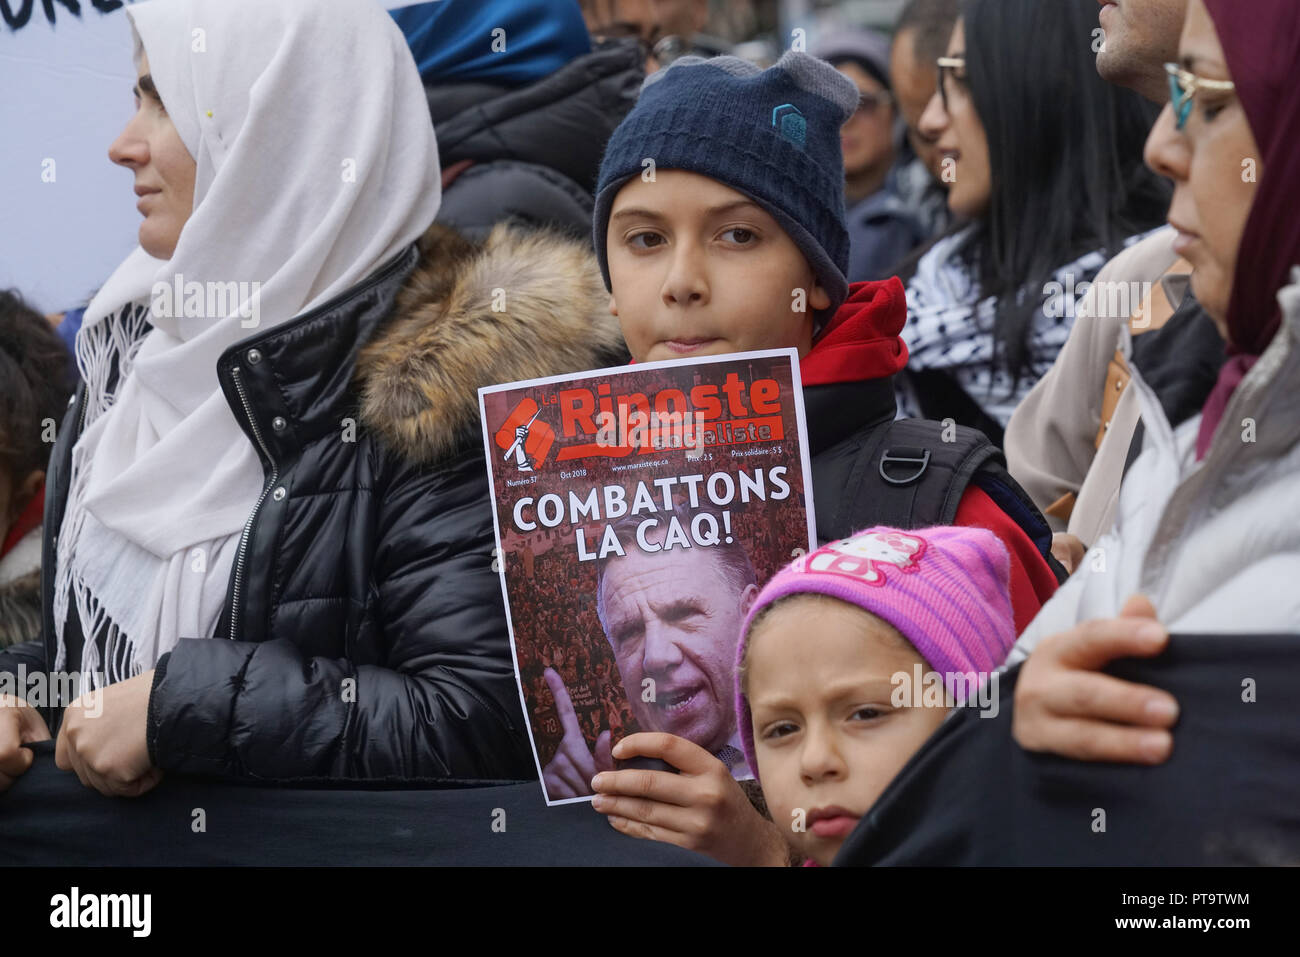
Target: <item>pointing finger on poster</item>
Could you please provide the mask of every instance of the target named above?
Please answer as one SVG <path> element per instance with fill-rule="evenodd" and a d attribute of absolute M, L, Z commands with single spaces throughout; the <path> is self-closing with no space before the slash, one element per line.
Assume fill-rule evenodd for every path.
<path fill-rule="evenodd" d="M 545 679 L 555 701 L 557 716 L 563 730 L 563 736 L 555 756 L 543 774 L 551 798 L 584 796 L 592 792 L 587 782 L 597 773 L 596 763 L 587 745 L 569 695 L 561 677 L 553 669 L 549 668 L 544 671 Z M 552 794 L 550 788 L 553 779 L 558 783 L 564 779 L 559 773 L 559 761 L 562 756 L 576 771 L 583 788 L 575 793 Z M 569 792 L 574 790 L 572 785 L 566 785 L 562 790 Z"/>
<path fill-rule="evenodd" d="M 558 718 L 564 733 L 564 739 L 574 735 L 581 739 L 582 735 L 577 716 L 566 687 L 563 680 L 553 668 L 547 668 L 544 672 L 544 677 L 554 699 Z"/>

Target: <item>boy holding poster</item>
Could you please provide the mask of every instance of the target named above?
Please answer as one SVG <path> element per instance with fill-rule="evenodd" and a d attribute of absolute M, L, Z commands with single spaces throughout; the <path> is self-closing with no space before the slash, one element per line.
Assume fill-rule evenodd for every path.
<path fill-rule="evenodd" d="M 647 79 L 639 102 L 610 139 L 599 180 L 594 220 L 595 250 L 629 349 L 635 362 L 787 347 L 798 350 L 808 424 L 818 541 L 834 541 L 874 525 L 908 528 L 941 525 L 987 528 L 998 536 L 1010 556 L 1009 591 L 1017 631 L 1025 628 L 1064 574 L 1050 556 L 1051 531 L 1034 505 L 1005 471 L 1001 455 L 981 433 L 947 422 L 897 421 L 892 377 L 906 365 L 907 350 L 899 335 L 908 313 L 900 281 L 848 285 L 844 275 L 850 250 L 844 215 L 840 129 L 858 106 L 857 88 L 830 65 L 806 54 L 790 52 L 768 71 L 736 58 L 683 58 Z M 784 858 L 784 839 L 753 812 L 718 760 L 672 734 L 635 735 L 612 747 L 613 758 L 650 757 L 666 761 L 683 773 L 624 770 L 599 775 L 595 805 L 623 832 L 683 844 L 731 863 L 772 863 Z"/>

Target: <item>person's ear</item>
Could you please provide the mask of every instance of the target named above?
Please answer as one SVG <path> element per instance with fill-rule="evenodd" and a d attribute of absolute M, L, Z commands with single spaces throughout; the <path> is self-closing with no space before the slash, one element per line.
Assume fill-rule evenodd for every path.
<path fill-rule="evenodd" d="M 759 593 L 759 587 L 752 583 L 746 587 L 741 596 L 740 611 L 742 618 L 747 616 L 755 601 Z"/>
<path fill-rule="evenodd" d="M 821 284 L 814 283 L 810 300 L 810 304 L 814 312 L 818 312 L 829 309 L 831 302 L 829 294 Z"/>
<path fill-rule="evenodd" d="M 612 316 L 617 317 L 619 314 L 615 296 L 611 293 L 609 301 L 609 311 Z"/>

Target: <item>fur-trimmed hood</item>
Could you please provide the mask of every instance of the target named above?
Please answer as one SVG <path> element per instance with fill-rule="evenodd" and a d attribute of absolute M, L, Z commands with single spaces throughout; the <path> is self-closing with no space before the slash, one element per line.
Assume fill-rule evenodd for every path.
<path fill-rule="evenodd" d="M 624 363 L 628 357 L 617 320 L 609 312 L 609 297 L 590 246 L 557 233 L 507 225 L 497 225 L 483 243 L 474 243 L 436 223 L 420 241 L 420 260 L 395 301 L 395 315 L 360 352 L 356 374 L 361 397 L 360 419 L 406 459 L 422 462 L 438 461 L 469 441 L 479 442 L 479 387 L 580 371 Z"/>

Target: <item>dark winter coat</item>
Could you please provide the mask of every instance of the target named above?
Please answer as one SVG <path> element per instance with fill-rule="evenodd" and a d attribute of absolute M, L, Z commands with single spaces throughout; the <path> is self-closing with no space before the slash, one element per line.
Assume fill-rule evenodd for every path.
<path fill-rule="evenodd" d="M 606 141 L 634 104 L 646 73 L 639 49 L 633 41 L 609 41 L 540 81 L 519 90 L 483 83 L 426 85 L 443 170 L 468 159 L 474 163 L 446 188 L 437 220 L 473 237 L 485 236 L 495 224 L 509 219 L 571 231 L 576 238 L 590 236 L 595 184 Z"/>
<path fill-rule="evenodd" d="M 846 218 L 850 240 L 850 257 L 847 277 L 851 283 L 884 279 L 893 274 L 894 267 L 904 260 L 927 238 L 920 221 L 890 189 L 883 188 L 848 208 Z"/>
<path fill-rule="evenodd" d="M 219 358 L 217 372 L 226 400 L 262 461 L 267 483 L 248 520 L 216 637 L 184 639 L 156 665 L 146 735 L 152 763 L 165 770 L 266 779 L 529 778 L 535 771 L 514 677 L 498 572 L 493 569 L 494 532 L 475 390 L 483 385 L 598 367 L 618 360 L 622 342 L 589 249 L 552 235 L 499 228 L 479 247 L 438 226 L 355 288 L 309 313 L 240 342 Z M 0 652 L 0 670 L 41 668 L 54 658 L 53 601 L 54 542 L 67 498 L 69 460 L 83 397 L 79 391 L 53 454 L 47 487 L 44 596 L 45 640 Z M 68 628 L 69 662 L 81 659 L 74 620 Z"/>

